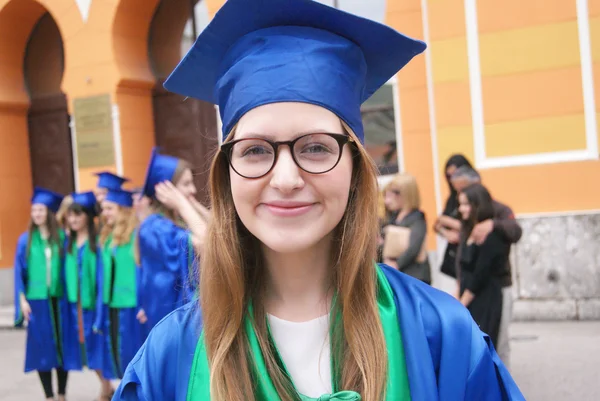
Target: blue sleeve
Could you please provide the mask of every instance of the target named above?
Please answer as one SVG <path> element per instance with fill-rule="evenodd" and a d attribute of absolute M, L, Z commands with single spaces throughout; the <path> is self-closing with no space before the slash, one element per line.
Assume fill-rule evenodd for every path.
<path fill-rule="evenodd" d="M 136 265 L 136 288 L 137 306 L 136 313 L 140 311 L 142 309 L 144 292 L 143 279 L 143 273 L 141 267 Z"/>
<path fill-rule="evenodd" d="M 193 305 L 189 304 L 168 315 L 154 327 L 147 339 L 134 358 L 127 367 L 122 380 L 113 397 L 113 401 L 160 401 L 164 400 L 177 401 L 186 401 L 187 389 L 201 323 Z"/>
<path fill-rule="evenodd" d="M 196 298 L 196 293 L 199 281 L 199 277 L 198 262 L 194 248 L 192 243 L 191 234 L 192 233 L 187 230 L 179 235 L 181 235 L 180 242 L 186 244 L 185 252 L 181 256 L 181 260 L 180 264 L 182 269 L 183 285 L 184 290 L 183 299 L 181 300 L 182 304 L 192 301 Z"/>
<path fill-rule="evenodd" d="M 103 321 L 104 315 L 103 292 L 103 285 L 104 287 L 103 279 L 104 275 L 103 268 L 103 259 L 102 254 L 101 247 L 98 243 L 96 250 L 96 314 L 96 318 L 93 326 L 95 330 L 103 331 L 104 329 Z"/>
<path fill-rule="evenodd" d="M 20 306 L 20 294 L 26 294 L 27 278 L 27 250 L 28 234 L 24 233 L 19 237 L 15 254 L 14 267 L 14 300 L 15 308 L 14 325 L 18 327 L 22 326 L 24 318 Z"/>
<path fill-rule="evenodd" d="M 464 400 L 513 401 L 525 401 L 524 397 L 508 371 L 500 359 L 495 350 L 489 337 L 480 330 L 473 321 L 473 337 L 471 345 L 471 365 L 467 381 Z"/>
<path fill-rule="evenodd" d="M 182 273 L 187 270 L 187 235 L 185 229 L 178 226 L 168 219 L 158 215 L 152 215 L 146 219 L 140 228 L 139 233 L 139 249 L 141 257 L 142 273 L 145 278 L 149 274 L 153 274 L 158 271 L 169 271 L 177 274 L 179 285 L 183 286 L 187 276 Z M 185 291 L 178 291 L 178 306 L 184 305 Z M 142 306 L 146 305 L 142 302 Z"/>

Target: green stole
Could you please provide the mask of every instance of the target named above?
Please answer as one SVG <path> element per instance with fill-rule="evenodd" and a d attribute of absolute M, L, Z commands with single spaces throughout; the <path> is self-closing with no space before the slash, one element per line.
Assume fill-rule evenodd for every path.
<path fill-rule="evenodd" d="M 96 292 L 96 279 L 97 263 L 96 254 L 90 248 L 88 240 L 84 245 L 82 262 L 81 291 L 81 308 L 90 310 L 95 308 Z M 79 280 L 78 257 L 79 250 L 76 243 L 73 243 L 70 252 L 68 251 L 65 256 L 65 269 L 67 292 L 68 301 L 72 303 L 77 303 L 78 299 Z"/>
<path fill-rule="evenodd" d="M 52 244 L 51 249 L 50 278 L 50 284 L 48 287 L 47 276 L 47 261 L 45 251 L 49 244 L 47 239 L 43 239 L 37 227 L 31 234 L 30 247 L 27 259 L 27 281 L 26 298 L 29 300 L 40 300 L 47 299 L 48 296 L 55 297 L 62 297 L 63 291 L 60 275 L 61 262 L 59 248 L 58 244 Z M 59 234 L 59 240 L 61 245 L 64 240 L 64 235 L 61 231 Z"/>
<path fill-rule="evenodd" d="M 378 290 L 377 299 L 380 318 L 387 347 L 388 372 L 385 401 L 410 401 L 411 397 L 401 333 L 393 292 L 383 272 L 377 267 Z M 191 369 L 187 395 L 187 401 L 193 401 L 210 400 L 210 371 L 203 334 L 201 334 L 196 349 Z M 276 401 L 280 399 L 267 371 L 266 367 L 252 323 L 250 318 L 245 318 L 245 326 L 251 350 L 254 357 L 254 376 L 256 380 L 255 393 L 256 399 L 260 401 Z M 315 399 L 298 394 L 301 401 L 361 401 L 361 396 L 353 391 L 341 391 L 336 388 L 335 377 L 339 377 L 338 372 L 332 372 L 333 384 L 333 394 L 327 394 Z M 285 373 L 289 376 L 283 364 L 279 358 Z M 336 365 L 332 361 L 332 369 Z M 249 311 L 250 317 L 253 312 Z M 332 358 L 334 354 L 332 350 Z"/>
<path fill-rule="evenodd" d="M 137 306 L 137 292 L 136 267 L 133 248 L 135 233 L 132 233 L 130 240 L 126 245 L 112 246 L 113 238 L 111 234 L 107 239 L 102 250 L 103 262 L 103 277 L 104 281 L 103 294 L 103 302 L 113 308 L 132 308 Z"/>

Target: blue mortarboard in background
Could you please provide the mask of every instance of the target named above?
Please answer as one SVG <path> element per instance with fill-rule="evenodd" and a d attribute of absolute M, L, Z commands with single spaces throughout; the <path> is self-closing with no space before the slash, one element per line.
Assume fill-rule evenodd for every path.
<path fill-rule="evenodd" d="M 173 156 L 162 155 L 158 153 L 158 148 L 154 147 L 152 153 L 148 167 L 145 181 L 142 194 L 152 198 L 155 194 L 155 186 L 162 182 L 171 180 L 176 170 L 179 160 Z"/>
<path fill-rule="evenodd" d="M 39 187 L 35 187 L 31 202 L 33 204 L 42 204 L 46 206 L 50 210 L 55 213 L 59 210 L 61 203 L 64 197 L 57 193 L 44 188 Z"/>
<path fill-rule="evenodd" d="M 129 181 L 127 178 L 121 177 L 111 172 L 106 171 L 104 172 L 95 173 L 99 178 L 97 185 L 98 188 L 113 189 L 119 189 L 122 187 L 123 183 Z"/>
<path fill-rule="evenodd" d="M 73 200 L 73 204 L 77 204 L 81 206 L 87 210 L 95 211 L 97 201 L 95 196 L 93 192 L 89 191 L 90 192 L 74 193 L 71 194 Z"/>
<path fill-rule="evenodd" d="M 164 84 L 169 91 L 217 104 L 221 115 L 224 139 L 242 116 L 248 111 L 261 105 L 278 102 L 303 102 L 325 107 L 337 115 L 349 125 L 363 143 L 364 137 L 360 106 L 416 55 L 424 51 L 426 44 L 405 36 L 385 25 L 338 10 L 311 0 L 227 0 Z"/>
<path fill-rule="evenodd" d="M 113 202 L 121 206 L 128 207 L 133 207 L 133 194 L 132 192 L 120 189 L 109 189 L 106 196 L 105 200 Z"/>

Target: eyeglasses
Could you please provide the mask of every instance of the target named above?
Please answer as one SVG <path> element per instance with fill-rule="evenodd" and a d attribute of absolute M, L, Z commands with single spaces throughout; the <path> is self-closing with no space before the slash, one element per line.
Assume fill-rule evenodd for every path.
<path fill-rule="evenodd" d="M 227 155 L 230 165 L 237 174 L 245 178 L 253 179 L 265 176 L 272 170 L 276 163 L 280 146 L 289 146 L 293 160 L 300 169 L 312 174 L 322 174 L 330 171 L 336 167 L 341 158 L 343 146 L 354 141 L 349 135 L 328 133 L 314 133 L 301 136 L 291 141 L 272 141 L 260 138 L 244 138 L 226 143 L 221 146 L 221 151 Z"/>

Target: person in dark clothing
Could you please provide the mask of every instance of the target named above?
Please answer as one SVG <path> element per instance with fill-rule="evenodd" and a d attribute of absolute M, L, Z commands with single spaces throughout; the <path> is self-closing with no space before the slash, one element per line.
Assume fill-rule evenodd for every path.
<path fill-rule="evenodd" d="M 388 217 L 383 230 L 384 242 L 388 242 L 384 247 L 383 254 L 384 258 L 383 262 L 409 275 L 431 284 L 431 270 L 426 249 L 426 238 L 427 226 L 424 213 L 420 209 L 420 197 L 416 178 L 408 174 L 399 174 L 384 188 L 384 202 Z M 390 255 L 386 255 L 386 249 L 402 248 L 402 252 L 398 255 L 392 250 Z M 389 227 L 401 227 L 406 230 L 397 230 L 394 234 L 389 231 L 395 229 Z M 404 242 L 403 244 L 389 244 L 389 240 Z"/>
<path fill-rule="evenodd" d="M 510 249 L 510 242 L 497 231 L 492 231 L 481 244 L 477 243 L 473 235 L 475 225 L 482 222 L 493 218 L 494 214 L 492 198 L 486 188 L 480 184 L 473 184 L 462 190 L 459 194 L 459 210 L 462 225 L 459 244 L 457 270 L 459 282 L 457 297 L 463 305 L 469 309 L 473 318 L 484 332 L 489 335 L 494 345 L 497 344 L 502 314 L 502 275 L 505 269 Z"/>
<path fill-rule="evenodd" d="M 520 239 L 522 235 L 522 229 L 516 220 L 513 211 L 506 205 L 493 199 L 493 218 L 485 220 L 474 227 L 472 235 L 476 243 L 481 245 L 491 232 L 496 232 L 511 244 L 517 243 Z M 512 269 L 509 257 L 501 275 L 501 281 L 503 296 L 503 303 L 501 324 L 497 347 L 497 352 L 507 367 L 510 365 L 510 350 L 509 335 L 508 331 L 512 316 L 513 293 L 512 292 Z M 457 169 L 451 177 L 452 184 L 459 192 L 470 185 L 481 183 L 481 177 L 475 170 L 466 166 Z"/>
<path fill-rule="evenodd" d="M 441 266 L 441 272 L 451 277 L 456 278 L 455 266 L 456 262 L 456 253 L 459 239 L 460 223 L 458 212 L 458 194 L 451 182 L 451 178 L 455 171 L 463 166 L 472 167 L 468 159 L 463 154 L 453 154 L 447 161 L 445 167 L 445 176 L 450 192 L 441 216 L 436 221 L 434 227 L 434 231 L 448 241 Z"/>

